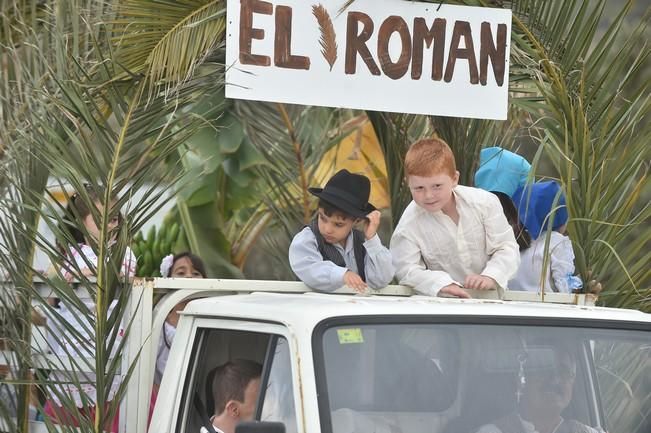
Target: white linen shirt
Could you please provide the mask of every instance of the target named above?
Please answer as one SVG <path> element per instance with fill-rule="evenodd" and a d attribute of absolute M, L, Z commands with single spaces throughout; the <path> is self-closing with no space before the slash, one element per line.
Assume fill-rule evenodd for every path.
<path fill-rule="evenodd" d="M 392 236 L 390 246 L 397 278 L 401 284 L 413 287 L 417 292 L 427 295 L 436 296 L 441 288 L 451 284 L 462 286 L 465 279 L 469 274 L 478 274 L 490 277 L 504 288 L 510 277 L 514 275 L 520 262 L 519 248 L 511 227 L 507 221 L 498 198 L 492 193 L 480 189 L 458 185 L 453 191 L 459 216 L 458 225 L 441 211 L 429 212 L 412 201 L 405 210 Z"/>
<path fill-rule="evenodd" d="M 358 273 L 354 252 L 352 231 L 348 235 L 345 248 L 337 243 L 333 245 L 343 256 L 346 267 L 341 267 L 329 260 L 325 260 L 318 249 L 317 241 L 310 227 L 306 227 L 295 235 L 289 247 L 289 259 L 291 267 L 296 276 L 308 286 L 314 289 L 324 291 L 334 291 L 344 285 L 343 275 L 349 270 Z M 381 289 L 390 283 L 394 275 L 394 268 L 392 264 L 392 257 L 390 251 L 382 245 L 380 237 L 376 234 L 370 239 L 365 241 L 363 245 L 366 249 L 365 266 L 365 275 L 368 286 L 374 289 Z"/>
<path fill-rule="evenodd" d="M 570 279 L 575 271 L 574 260 L 575 256 L 570 239 L 558 232 L 552 231 L 550 235 L 548 251 L 548 261 L 544 278 L 544 292 L 553 292 L 555 287 L 557 292 L 570 293 Z M 530 247 L 521 252 L 521 263 L 515 276 L 508 284 L 510 289 L 537 292 L 541 292 L 543 285 L 542 274 L 545 257 L 545 243 L 549 232 L 545 231 L 537 239 L 533 240 Z"/>

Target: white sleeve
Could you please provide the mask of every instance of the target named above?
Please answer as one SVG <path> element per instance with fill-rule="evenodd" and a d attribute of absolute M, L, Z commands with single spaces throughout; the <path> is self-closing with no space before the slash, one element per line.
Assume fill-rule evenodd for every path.
<path fill-rule="evenodd" d="M 496 281 L 501 287 L 506 287 L 508 282 L 516 273 L 520 263 L 520 255 L 519 248 L 512 229 L 507 220 L 498 198 L 493 195 L 482 209 L 482 218 L 486 235 L 486 252 L 489 258 L 481 274 L 489 277 Z"/>
<path fill-rule="evenodd" d="M 443 271 L 428 270 L 422 258 L 421 250 L 417 243 L 411 239 L 403 230 L 396 230 L 391 239 L 390 248 L 396 275 L 400 284 L 412 287 L 419 293 L 432 296 L 436 296 L 441 288 L 451 284 L 456 284 L 461 286 L 461 284 L 453 280 L 449 274 Z"/>
<path fill-rule="evenodd" d="M 394 270 L 391 253 L 382 243 L 378 235 L 376 233 L 372 238 L 364 242 L 364 246 L 366 250 L 365 265 L 365 275 L 367 284 L 374 289 L 379 289 L 388 285 L 394 277 Z"/>
<path fill-rule="evenodd" d="M 569 283 L 569 276 L 573 275 L 575 271 L 574 261 L 575 257 L 570 239 L 558 233 L 551 234 L 555 236 L 557 235 L 562 237 L 557 245 L 552 248 L 550 257 L 551 275 L 555 287 L 559 292 L 568 293 L 570 292 Z"/>
<path fill-rule="evenodd" d="M 300 280 L 313 289 L 325 291 L 334 291 L 344 285 L 343 276 L 349 269 L 339 266 L 328 260 L 324 260 L 321 254 L 318 250 L 317 240 L 309 227 L 305 227 L 303 230 L 295 235 L 289 247 L 289 260 L 292 270 Z"/>

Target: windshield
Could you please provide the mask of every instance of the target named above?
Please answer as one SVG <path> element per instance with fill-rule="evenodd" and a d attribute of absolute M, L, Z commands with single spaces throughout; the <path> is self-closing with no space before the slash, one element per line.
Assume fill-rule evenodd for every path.
<path fill-rule="evenodd" d="M 556 327 L 444 324 L 367 324 L 349 323 L 327 327 L 315 337 L 315 359 L 322 431 L 326 433 L 363 433 L 370 432 L 405 433 L 509 433 L 535 432 L 592 433 L 648 433 L 651 429 L 651 341 L 649 331 Z"/>

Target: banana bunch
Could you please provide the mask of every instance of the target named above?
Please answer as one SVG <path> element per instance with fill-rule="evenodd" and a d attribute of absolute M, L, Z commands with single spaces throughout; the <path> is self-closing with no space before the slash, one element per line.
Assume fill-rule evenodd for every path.
<path fill-rule="evenodd" d="M 149 230 L 145 237 L 141 231 L 135 237 L 131 248 L 137 259 L 136 276 L 143 277 L 160 277 L 160 264 L 163 258 L 168 254 L 172 254 L 177 242 L 183 235 L 180 225 L 176 222 L 171 223 L 167 222 L 163 222 L 158 231 L 154 225 Z"/>

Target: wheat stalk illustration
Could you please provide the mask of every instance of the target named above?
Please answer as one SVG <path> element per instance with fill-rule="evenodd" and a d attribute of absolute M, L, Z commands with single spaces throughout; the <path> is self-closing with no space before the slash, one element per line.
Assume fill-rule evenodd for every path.
<path fill-rule="evenodd" d="M 337 57 L 337 50 L 336 35 L 332 21 L 328 12 L 322 4 L 312 5 L 312 11 L 318 23 L 321 37 L 320 38 L 321 53 L 330 66 L 330 70 L 331 72 Z"/>

